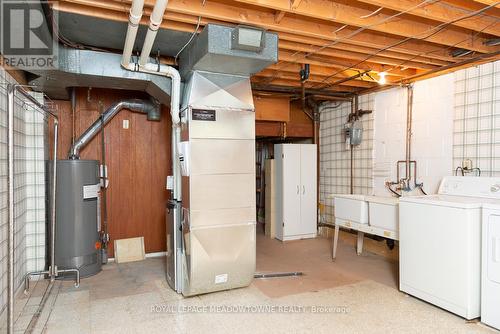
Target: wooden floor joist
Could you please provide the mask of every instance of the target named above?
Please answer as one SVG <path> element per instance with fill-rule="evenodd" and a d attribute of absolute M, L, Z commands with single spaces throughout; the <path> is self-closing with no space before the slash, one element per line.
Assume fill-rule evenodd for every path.
<path fill-rule="evenodd" d="M 350 93 L 365 89 L 377 89 L 378 72 L 386 72 L 388 82 L 406 82 L 410 78 L 430 77 L 441 69 L 451 69 L 465 62 L 472 66 L 476 57 L 500 51 L 500 47 L 487 42 L 500 37 L 500 7 L 495 0 L 446 0 L 434 1 L 412 0 L 239 0 L 170 0 L 160 28 L 193 32 L 197 26 L 200 32 L 207 23 L 256 26 L 278 33 L 280 41 L 279 62 L 253 77 L 253 81 L 260 84 L 279 85 L 286 87 L 301 87 L 298 73 L 304 64 L 311 64 L 311 75 L 308 87 L 323 87 L 326 91 Z M 127 23 L 131 0 L 61 0 L 53 4 L 59 10 Z M 141 24 L 147 25 L 155 0 L 146 0 Z M 371 71 L 365 78 L 345 81 L 335 87 L 329 87 L 343 78 L 354 76 L 361 71 Z M 452 57 L 452 51 L 460 48 L 471 50 L 472 54 L 462 57 Z M 482 15 L 472 15 L 480 11 Z"/>

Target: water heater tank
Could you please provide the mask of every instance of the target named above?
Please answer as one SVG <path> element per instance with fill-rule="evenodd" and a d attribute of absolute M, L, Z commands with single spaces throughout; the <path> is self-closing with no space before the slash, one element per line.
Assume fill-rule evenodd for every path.
<path fill-rule="evenodd" d="M 95 160 L 57 160 L 56 218 L 55 263 L 59 269 L 79 268 L 81 277 L 91 276 L 101 271 L 100 241 L 98 227 L 98 204 L 99 178 L 99 162 Z"/>

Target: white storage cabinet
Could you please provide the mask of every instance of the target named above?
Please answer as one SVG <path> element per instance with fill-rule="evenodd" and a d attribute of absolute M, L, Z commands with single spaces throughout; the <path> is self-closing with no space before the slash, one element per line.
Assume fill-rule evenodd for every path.
<path fill-rule="evenodd" d="M 276 204 L 275 218 L 276 226 L 276 238 L 283 241 L 316 237 L 317 231 L 317 148 L 315 144 L 277 144 L 274 146 L 275 162 Z"/>

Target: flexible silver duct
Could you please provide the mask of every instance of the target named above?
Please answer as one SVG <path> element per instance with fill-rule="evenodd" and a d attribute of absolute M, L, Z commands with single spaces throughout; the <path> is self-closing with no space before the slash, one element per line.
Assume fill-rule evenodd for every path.
<path fill-rule="evenodd" d="M 114 104 L 110 107 L 76 140 L 70 149 L 68 155 L 70 159 L 79 159 L 81 149 L 100 131 L 101 127 L 106 125 L 113 117 L 123 109 L 127 109 L 133 112 L 135 112 L 147 114 L 147 119 L 150 121 L 159 121 L 161 113 L 160 108 L 160 104 L 152 101 L 136 99 L 131 99 L 129 100 L 123 100 Z"/>

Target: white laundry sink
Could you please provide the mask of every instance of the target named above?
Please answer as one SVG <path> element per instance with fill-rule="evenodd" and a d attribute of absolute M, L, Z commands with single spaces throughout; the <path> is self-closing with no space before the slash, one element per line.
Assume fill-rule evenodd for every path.
<path fill-rule="evenodd" d="M 334 214 L 336 219 L 340 219 L 351 222 L 363 224 L 368 224 L 368 203 L 367 203 L 364 195 L 348 195 L 340 194 L 338 195 L 331 195 L 334 199 Z"/>
<path fill-rule="evenodd" d="M 383 229 L 388 231 L 397 232 L 399 231 L 399 199 L 394 197 L 366 196 L 365 198 L 368 203 L 369 211 L 369 224 L 374 227 Z"/>

